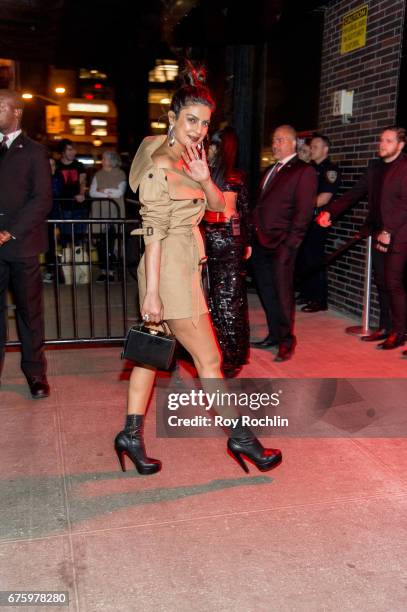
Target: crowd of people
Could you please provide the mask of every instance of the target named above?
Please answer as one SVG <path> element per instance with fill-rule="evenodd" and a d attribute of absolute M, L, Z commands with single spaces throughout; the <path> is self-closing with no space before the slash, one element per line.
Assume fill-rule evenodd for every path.
<path fill-rule="evenodd" d="M 404 345 L 407 301 L 403 278 L 407 255 L 407 159 L 403 153 L 407 133 L 401 128 L 389 127 L 380 134 L 379 158 L 372 161 L 357 184 L 336 200 L 341 183 L 341 170 L 329 159 L 330 141 L 326 135 L 315 132 L 308 145 L 299 150 L 296 130 L 290 125 L 277 126 L 272 136 L 273 165 L 264 173 L 256 202 L 251 206 L 244 172 L 236 167 L 238 138 L 231 126 L 208 135 L 215 104 L 205 82 L 204 72 L 187 63 L 180 88 L 174 93 L 168 114 L 168 134 L 144 139 L 134 157 L 129 176 L 130 187 L 139 197 L 145 248 L 137 270 L 141 317 L 146 325 L 155 327 L 165 320 L 177 340 L 190 354 L 203 386 L 237 374 L 249 356 L 248 302 L 245 269 L 248 258 L 269 329 L 266 337 L 251 344 L 261 349 L 277 346 L 276 362 L 292 359 L 296 346 L 294 323 L 295 292 L 305 314 L 328 309 L 327 277 L 324 263 L 326 236 L 333 219 L 367 195 L 369 208 L 366 226 L 374 238 L 373 268 L 380 301 L 380 329 L 363 338 L 386 351 Z M 86 175 L 71 141 L 62 141 L 59 161 L 50 160 L 44 147 L 24 136 L 21 130 L 22 102 L 15 92 L 0 89 L 0 184 L 0 371 L 4 357 L 6 292 L 11 279 L 14 288 L 18 327 L 22 348 L 22 368 L 34 399 L 47 397 L 50 392 L 46 374 L 41 274 L 38 255 L 47 250 L 45 217 L 82 220 L 90 213 L 85 205 Z M 155 380 L 156 368 L 136 363 L 130 377 L 125 427 L 115 438 L 115 449 L 124 470 L 127 455 L 140 473 L 151 474 L 161 470 L 161 461 L 147 457 L 143 437 L 144 417 Z M 245 457 L 265 472 L 281 462 L 281 451 L 264 447 L 243 423 L 237 411 L 231 409 L 239 424 L 229 432 L 228 451 L 246 470 Z M 88 194 L 95 199 L 112 198 L 117 204 L 117 216 L 124 216 L 124 195 L 128 184 L 116 152 L 104 152 L 101 169 L 94 175 Z M 108 249 L 99 254 L 103 281 L 110 273 L 115 234 L 112 227 Z M 61 228 L 61 242 L 69 243 L 69 232 Z M 75 224 L 79 242 L 84 231 L 82 224 Z M 111 209 L 99 213 L 112 217 Z M 50 246 L 50 258 L 56 257 Z M 18 183 L 11 179 L 18 173 Z"/>
<path fill-rule="evenodd" d="M 82 249 L 87 242 L 88 230 L 85 220 L 89 218 L 117 219 L 126 217 L 124 197 L 127 187 L 127 176 L 121 168 L 122 163 L 118 152 L 107 150 L 101 156 L 101 168 L 94 174 L 88 188 L 87 181 L 87 173 L 84 164 L 77 159 L 77 153 L 74 143 L 68 139 L 62 139 L 58 147 L 59 156 L 57 160 L 52 153 L 49 158 L 51 168 L 53 203 L 52 208 L 48 216 L 50 220 L 59 219 L 65 222 L 56 225 L 48 223 L 48 241 L 49 249 L 45 255 L 47 270 L 43 277 L 45 282 L 53 282 L 56 269 L 61 272 L 56 263 L 56 249 L 55 230 L 58 229 L 59 237 L 59 245 L 63 252 L 72 242 L 73 233 L 76 247 Z M 96 282 L 114 281 L 115 246 L 117 235 L 116 226 L 108 223 L 108 232 L 105 224 L 93 224 L 91 228 L 93 241 L 96 245 L 100 270 L 100 274 Z M 84 223 L 68 223 L 72 221 L 84 220 Z M 106 232 L 107 234 L 107 250 L 106 247 Z M 59 282 L 64 282 L 63 276 Z"/>

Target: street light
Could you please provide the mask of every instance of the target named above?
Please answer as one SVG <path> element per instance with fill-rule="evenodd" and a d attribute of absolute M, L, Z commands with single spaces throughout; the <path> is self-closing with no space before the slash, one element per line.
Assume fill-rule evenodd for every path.
<path fill-rule="evenodd" d="M 21 97 L 25 100 L 30 100 L 34 98 L 37 98 L 43 100 L 52 104 L 60 104 L 59 100 L 50 98 L 36 93 L 27 92 L 23 92 Z M 67 90 L 63 87 L 61 86 L 55 88 L 55 92 L 60 95 L 64 94 Z"/>

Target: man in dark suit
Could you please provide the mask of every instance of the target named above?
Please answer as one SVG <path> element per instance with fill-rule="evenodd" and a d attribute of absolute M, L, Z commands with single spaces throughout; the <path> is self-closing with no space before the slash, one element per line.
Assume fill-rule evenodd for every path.
<path fill-rule="evenodd" d="M 298 158 L 296 154 L 297 139 L 295 129 L 288 125 L 282 125 L 275 130 L 272 140 L 272 150 L 277 163 L 266 172 L 262 182 L 260 196 L 254 212 L 254 222 L 256 230 L 256 240 L 253 246 L 252 263 L 253 273 L 267 318 L 268 334 L 264 340 L 251 344 L 263 348 L 275 345 L 280 346 L 275 361 L 284 361 L 290 359 L 295 349 L 296 339 L 293 332 L 294 320 L 294 269 L 296 256 L 312 217 L 317 190 L 317 176 L 314 168 Z"/>
<path fill-rule="evenodd" d="M 331 225 L 331 217 L 336 217 L 357 202 L 367 196 L 369 210 L 365 225 L 375 238 L 375 245 L 372 256 L 374 278 L 378 291 L 380 310 L 380 328 L 372 334 L 362 337 L 362 340 L 373 342 L 384 340 L 377 348 L 387 350 L 393 349 L 404 344 L 407 309 L 407 297 L 403 282 L 403 276 L 407 260 L 407 158 L 403 152 L 406 141 L 406 130 L 393 125 L 381 132 L 378 150 L 379 158 L 370 161 L 367 169 L 355 186 L 333 203 L 328 205 L 326 210 L 318 216 L 317 222 L 324 227 Z"/>
<path fill-rule="evenodd" d="M 50 393 L 46 375 L 46 362 L 43 349 L 44 339 L 44 328 L 42 286 L 39 256 L 47 247 L 45 219 L 52 206 L 50 166 L 46 148 L 23 135 L 20 128 L 23 110 L 21 98 L 16 92 L 2 89 L 0 93 L 0 289 L 0 374 L 4 359 L 6 335 L 5 315 L 6 311 L 6 295 L 10 280 L 14 291 L 18 331 L 22 349 L 21 367 L 27 379 L 32 397 L 36 399 L 47 397 Z"/>

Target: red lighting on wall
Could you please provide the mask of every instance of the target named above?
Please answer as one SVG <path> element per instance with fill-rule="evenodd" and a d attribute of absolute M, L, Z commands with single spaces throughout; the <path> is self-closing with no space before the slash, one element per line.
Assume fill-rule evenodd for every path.
<path fill-rule="evenodd" d="M 88 93 L 84 95 L 85 99 L 89 100 L 93 100 L 94 99 L 94 95 L 92 94 Z"/>
<path fill-rule="evenodd" d="M 97 89 L 102 89 L 102 85 L 100 83 L 96 83 L 95 85 L 94 83 L 94 88 Z"/>

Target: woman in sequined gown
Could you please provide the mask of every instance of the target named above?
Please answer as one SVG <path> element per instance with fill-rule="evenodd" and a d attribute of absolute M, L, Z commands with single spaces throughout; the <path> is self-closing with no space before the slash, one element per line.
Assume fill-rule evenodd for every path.
<path fill-rule="evenodd" d="M 238 144 L 236 133 L 232 127 L 227 127 L 215 133 L 211 138 L 208 156 L 212 179 L 219 189 L 223 192 L 226 202 L 226 209 L 221 213 L 207 211 L 202 224 L 204 232 L 207 258 L 208 282 L 207 296 L 209 308 L 216 334 L 223 355 L 223 369 L 225 376 L 234 376 L 247 361 L 249 349 L 249 329 L 247 296 L 245 276 L 245 260 L 250 254 L 250 249 L 247 245 L 250 231 L 248 193 L 242 172 L 234 168 Z"/>

